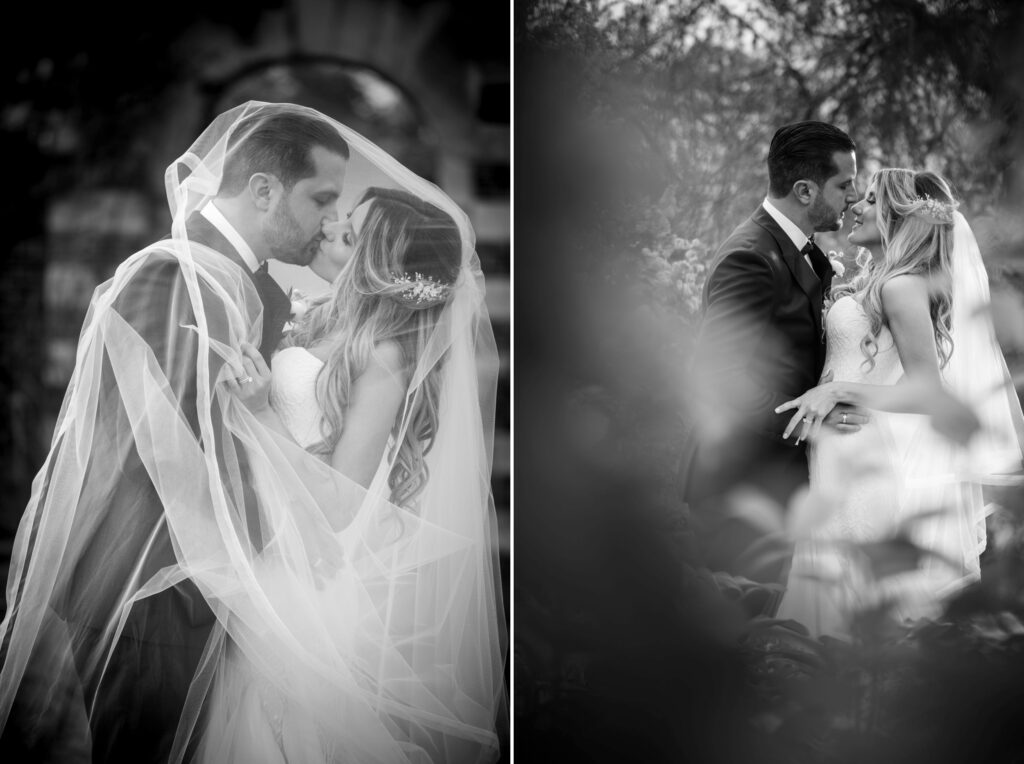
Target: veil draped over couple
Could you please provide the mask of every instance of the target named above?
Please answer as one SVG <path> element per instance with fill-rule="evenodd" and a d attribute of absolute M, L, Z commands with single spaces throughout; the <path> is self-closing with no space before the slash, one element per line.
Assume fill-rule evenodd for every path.
<path fill-rule="evenodd" d="M 1021 480 L 1024 416 L 990 318 L 988 277 L 976 239 L 946 180 L 932 172 L 887 167 L 872 174 L 862 195 L 858 192 L 855 144 L 845 132 L 827 123 L 810 121 L 788 124 L 775 132 L 768 155 L 769 191 L 760 208 L 723 243 L 712 265 L 704 293 L 704 312 L 693 365 L 697 394 L 679 480 L 698 525 L 708 567 L 771 585 L 777 594 L 745 602 L 749 613 L 796 620 L 815 636 L 856 637 L 858 614 L 883 607 L 900 619 L 936 618 L 945 600 L 979 578 L 992 488 Z M 855 216 L 848 242 L 870 254 L 859 274 L 834 286 L 835 266 L 813 240 L 814 233 L 840 230 L 847 209 Z M 779 545 L 757 516 L 766 499 L 782 514 L 790 545 Z M 894 552 L 917 548 L 912 564 L 888 568 L 882 557 L 888 539 Z"/>
<path fill-rule="evenodd" d="M 220 115 L 165 173 L 172 234 L 131 256 L 96 290 L 80 336 L 75 367 L 51 443 L 17 535 L 9 578 L 0 679 L 0 720 L 7 749 L 36 751 L 68 739 L 58 760 L 207 762 L 450 762 L 494 760 L 507 714 L 503 677 L 507 636 L 492 541 L 496 532 L 490 480 L 497 355 L 484 301 L 484 284 L 468 218 L 448 196 L 346 126 L 302 106 L 249 102 Z M 332 283 L 329 292 L 296 310 L 265 269 L 271 258 L 309 267 Z"/>

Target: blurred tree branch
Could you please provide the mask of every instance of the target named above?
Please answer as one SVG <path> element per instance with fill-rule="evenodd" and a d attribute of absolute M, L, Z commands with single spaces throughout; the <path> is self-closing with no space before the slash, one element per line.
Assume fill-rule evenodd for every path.
<path fill-rule="evenodd" d="M 1004 202 L 1014 192 L 1020 89 L 1015 83 L 1015 51 L 1002 30 L 1022 27 L 1019 5 L 1008 0 L 901 0 L 895 3 L 878 0 L 754 0 L 743 9 L 721 0 L 654 0 L 625 4 L 577 0 L 529 0 L 520 39 L 529 46 L 557 48 L 580 68 L 583 86 L 579 93 L 566 93 L 588 117 L 628 123 L 643 137 L 655 171 L 648 197 L 660 194 L 658 183 L 682 183 L 692 195 L 692 207 L 678 222 L 688 234 L 715 242 L 753 206 L 764 191 L 763 151 L 776 126 L 800 118 L 822 118 L 844 125 L 859 144 L 863 156 L 887 165 L 929 166 L 950 175 L 970 206 L 980 211 Z"/>

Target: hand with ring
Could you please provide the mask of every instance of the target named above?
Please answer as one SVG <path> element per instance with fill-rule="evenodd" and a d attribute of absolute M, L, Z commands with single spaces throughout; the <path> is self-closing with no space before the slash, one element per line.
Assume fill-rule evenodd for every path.
<path fill-rule="evenodd" d="M 225 387 L 251 411 L 256 414 L 269 407 L 269 395 L 271 375 L 270 370 L 257 348 L 248 343 L 241 343 L 241 375 L 228 377 L 224 382 Z"/>
<path fill-rule="evenodd" d="M 823 423 L 839 402 L 838 395 L 838 386 L 833 382 L 826 382 L 809 390 L 799 397 L 783 404 L 775 409 L 775 413 L 781 413 L 790 410 L 796 410 L 786 427 L 782 435 L 784 439 L 798 432 L 795 443 L 817 436 Z"/>
<path fill-rule="evenodd" d="M 870 419 L 867 411 L 856 406 L 844 403 L 838 403 L 824 419 L 823 424 L 838 432 L 847 434 L 859 431 Z"/>

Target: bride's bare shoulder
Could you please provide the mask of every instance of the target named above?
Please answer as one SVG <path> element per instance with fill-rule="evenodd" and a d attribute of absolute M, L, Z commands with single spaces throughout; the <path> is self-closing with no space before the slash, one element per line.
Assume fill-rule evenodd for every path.
<path fill-rule="evenodd" d="M 912 311 L 916 312 L 923 309 L 928 312 L 929 308 L 931 285 L 927 276 L 915 274 L 902 274 L 889 279 L 881 286 L 881 298 L 884 309 L 887 315 Z"/>
<path fill-rule="evenodd" d="M 378 365 L 383 369 L 393 374 L 397 374 L 401 372 L 406 365 L 405 354 L 402 347 L 398 341 L 394 340 L 385 340 L 375 344 L 373 352 L 369 363 Z"/>

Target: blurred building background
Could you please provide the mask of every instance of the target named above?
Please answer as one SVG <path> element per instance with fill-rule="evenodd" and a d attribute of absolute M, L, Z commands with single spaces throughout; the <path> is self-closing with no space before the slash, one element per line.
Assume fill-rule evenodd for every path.
<path fill-rule="evenodd" d="M 173 4 L 25 4 L 1 56 L 0 154 L 5 172 L 0 249 L 4 274 L 0 282 L 0 399 L 4 407 L 0 441 L 0 570 L 5 578 L 14 533 L 30 492 L 31 481 L 44 458 L 74 362 L 78 335 L 92 291 L 131 253 L 168 232 L 170 220 L 163 184 L 164 169 L 190 145 L 215 114 L 247 100 L 286 101 L 310 106 L 348 124 L 446 191 L 471 217 L 487 282 L 489 310 L 502 358 L 498 400 L 493 486 L 498 511 L 505 591 L 509 584 L 509 491 L 510 69 L 508 9 L 483 7 L 472 0 L 251 0 L 245 3 L 187 1 Z M 271 271 L 286 288 L 302 276 L 283 267 Z"/>

